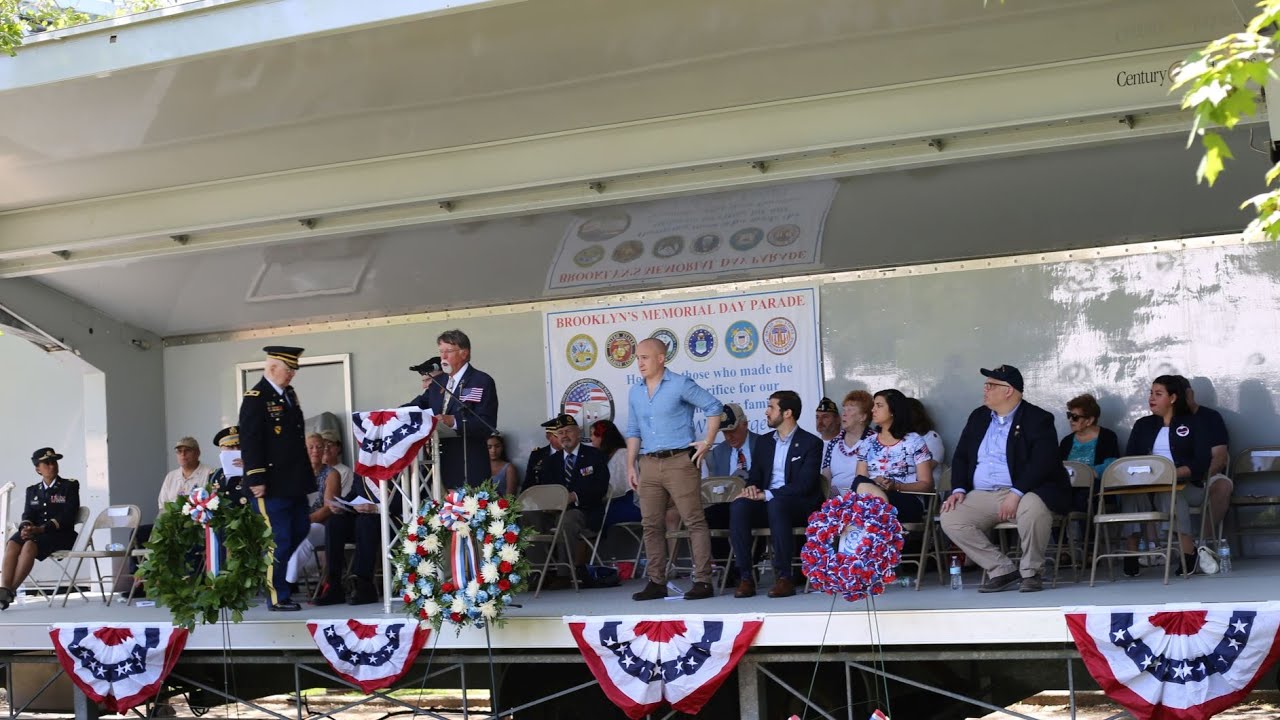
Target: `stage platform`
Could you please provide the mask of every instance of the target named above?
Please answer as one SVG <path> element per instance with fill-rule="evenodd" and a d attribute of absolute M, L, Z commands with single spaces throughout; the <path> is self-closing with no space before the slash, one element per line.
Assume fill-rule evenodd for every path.
<path fill-rule="evenodd" d="M 643 585 L 634 580 L 612 589 L 544 592 L 537 600 L 529 593 L 520 597 L 523 607 L 511 609 L 507 626 L 491 634 L 495 651 L 521 652 L 567 650 L 576 647 L 561 617 L 567 615 L 665 615 L 763 613 L 768 615 L 754 648 L 863 647 L 879 643 L 886 647 L 941 645 L 1024 645 L 1070 643 L 1061 608 L 1086 605 L 1117 606 L 1170 603 L 1181 606 L 1274 600 L 1280 562 L 1269 560 L 1237 561 L 1233 574 L 1172 579 L 1166 587 L 1154 568 L 1145 569 L 1142 577 L 1109 582 L 1101 567 L 1097 586 L 1067 581 L 1038 593 L 978 594 L 978 573 L 965 572 L 965 589 L 958 592 L 937 584 L 937 575 L 927 575 L 922 591 L 894 586 L 873 601 L 850 602 L 815 593 L 775 600 L 763 596 L 742 600 L 726 595 L 696 602 L 675 599 L 634 603 L 629 596 Z M 169 620 L 166 610 L 89 602 L 73 597 L 65 609 L 30 597 L 0 614 L 0 646 L 13 651 L 51 649 L 47 626 L 56 622 L 125 623 Z M 315 607 L 306 604 L 298 613 L 271 613 L 263 606 L 253 607 L 242 622 L 229 628 L 232 649 L 239 651 L 314 651 L 305 623 L 310 619 L 382 618 L 381 605 Z M 473 650 L 486 648 L 484 631 L 465 631 L 458 636 L 446 626 L 436 641 L 438 650 Z M 212 625 L 198 627 L 187 644 L 189 650 L 223 650 L 223 628 Z"/>

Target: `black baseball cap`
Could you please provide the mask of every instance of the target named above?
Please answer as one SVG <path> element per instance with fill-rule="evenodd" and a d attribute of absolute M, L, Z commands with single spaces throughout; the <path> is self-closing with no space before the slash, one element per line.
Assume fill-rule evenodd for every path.
<path fill-rule="evenodd" d="M 827 397 L 823 397 L 816 406 L 816 412 L 825 412 L 840 415 L 840 410 L 832 400 Z"/>
<path fill-rule="evenodd" d="M 980 369 L 982 375 L 995 380 L 1006 383 L 1019 392 L 1023 392 L 1024 388 L 1024 382 L 1021 372 L 1015 367 L 1003 364 L 993 369 Z"/>
<path fill-rule="evenodd" d="M 409 369 L 420 374 L 425 375 L 434 372 L 438 372 L 442 371 L 441 358 L 437 356 L 428 359 L 418 365 L 412 366 Z"/>

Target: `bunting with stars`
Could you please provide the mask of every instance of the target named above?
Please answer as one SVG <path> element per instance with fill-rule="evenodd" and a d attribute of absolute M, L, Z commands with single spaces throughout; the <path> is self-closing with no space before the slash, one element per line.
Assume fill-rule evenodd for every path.
<path fill-rule="evenodd" d="M 696 715 L 717 690 L 752 643 L 763 623 L 764 615 L 725 615 L 719 616 L 646 617 L 641 616 L 564 618 L 587 664 L 608 698 L 633 720 L 652 712 L 665 702 L 681 713 Z"/>
<path fill-rule="evenodd" d="M 155 696 L 185 647 L 189 631 L 166 623 L 144 624 L 95 625 L 66 623 L 51 625 L 50 634 L 57 657 L 64 671 L 90 700 L 104 705 L 109 713 L 124 714 Z"/>
<path fill-rule="evenodd" d="M 369 693 L 392 686 L 406 673 L 427 640 L 431 630 L 404 619 L 359 621 L 355 619 L 342 620 L 318 620 L 307 623 L 308 630 L 322 655 L 338 675 Z"/>
<path fill-rule="evenodd" d="M 438 420 L 432 410 L 409 407 L 390 410 L 352 413 L 353 432 L 356 445 L 355 473 L 366 478 L 379 482 L 393 478 L 412 463 L 422 446 L 430 438 Z"/>
<path fill-rule="evenodd" d="M 1124 707 L 1138 720 L 1206 720 L 1243 700 L 1280 655 L 1280 602 L 1222 605 L 1198 605 L 1193 608 L 1169 606 L 1064 608 L 1067 624 L 1089 672 L 1109 697 Z"/>

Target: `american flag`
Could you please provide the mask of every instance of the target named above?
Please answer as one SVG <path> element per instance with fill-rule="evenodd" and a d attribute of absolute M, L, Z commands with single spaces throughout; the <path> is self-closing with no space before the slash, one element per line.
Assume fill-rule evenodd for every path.
<path fill-rule="evenodd" d="M 481 402 L 483 395 L 483 389 L 479 387 L 474 387 L 472 388 L 465 388 L 462 394 L 458 398 L 460 402 Z"/>
<path fill-rule="evenodd" d="M 584 407 L 591 408 L 592 404 L 603 404 L 607 410 L 610 400 L 608 393 L 600 386 L 583 384 L 571 389 L 564 399 L 563 408 L 564 413 L 577 418 L 583 417 Z M 594 420 L 600 418 L 590 418 Z"/>

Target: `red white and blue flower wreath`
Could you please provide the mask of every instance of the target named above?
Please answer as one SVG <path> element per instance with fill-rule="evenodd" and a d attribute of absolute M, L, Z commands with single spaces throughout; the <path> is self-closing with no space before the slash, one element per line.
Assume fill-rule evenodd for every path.
<path fill-rule="evenodd" d="M 883 593 L 886 583 L 892 583 L 896 578 L 895 570 L 900 560 L 904 541 L 896 508 L 879 497 L 850 493 L 826 501 L 821 508 L 810 516 L 806 534 L 806 542 L 801 553 L 803 570 L 811 589 L 839 596 L 851 602 Z"/>

